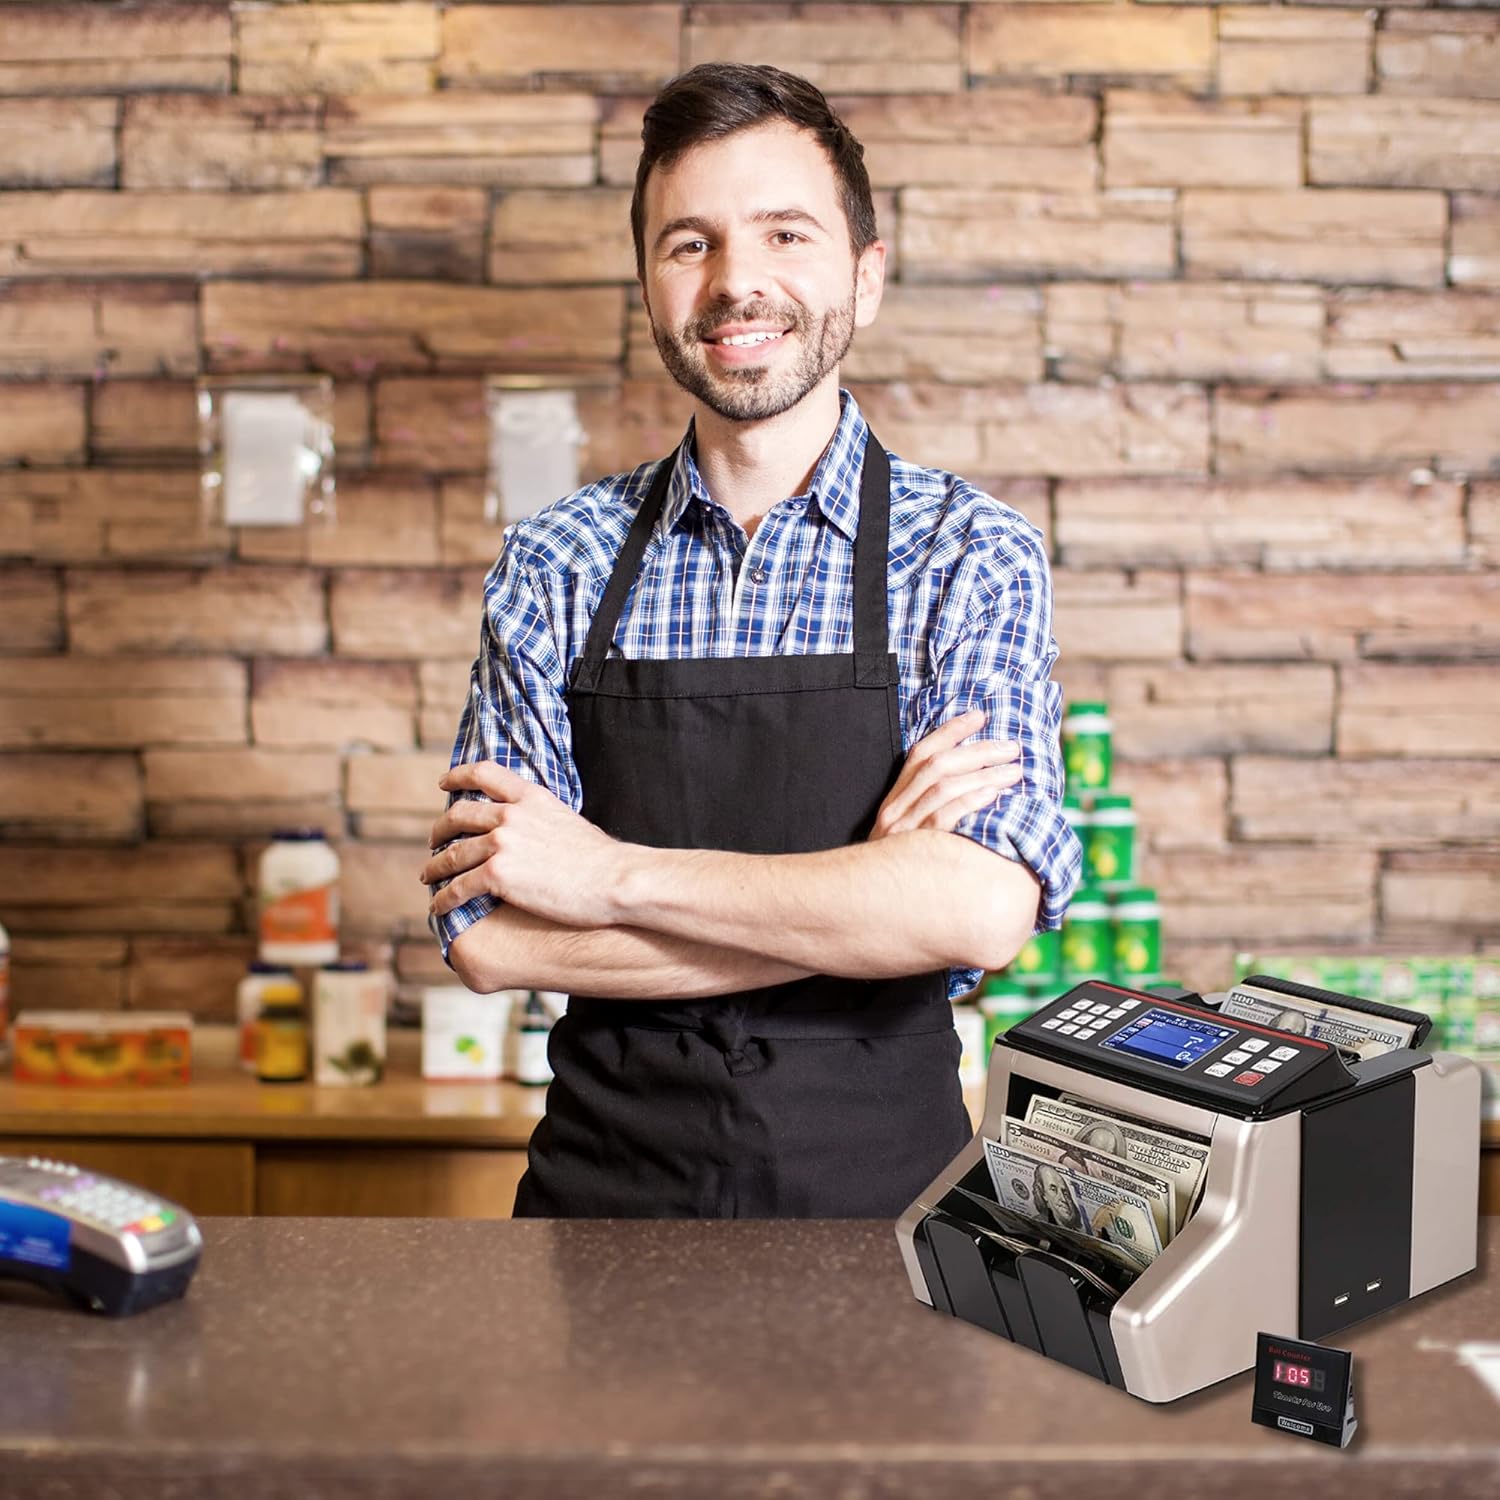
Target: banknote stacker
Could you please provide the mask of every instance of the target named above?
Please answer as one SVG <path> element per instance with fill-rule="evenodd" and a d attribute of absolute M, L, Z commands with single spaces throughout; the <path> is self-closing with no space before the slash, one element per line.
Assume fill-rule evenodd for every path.
<path fill-rule="evenodd" d="M 1426 1015 L 1257 975 L 1253 983 L 1303 1001 L 1332 1004 L 1415 1026 L 1411 1047 L 1360 1059 L 1328 1043 L 1222 1015 L 1211 999 L 1181 991 L 1169 997 L 1098 982 L 1082 983 L 996 1039 L 989 1066 L 985 1113 L 978 1134 L 897 1222 L 897 1238 L 915 1297 L 940 1312 L 964 1319 L 1151 1402 L 1170 1401 L 1252 1367 L 1262 1328 L 1312 1341 L 1465 1274 L 1476 1266 L 1480 1131 L 1480 1076 L 1471 1060 L 1419 1049 L 1432 1025 Z M 1060 1097 L 1209 1147 L 1196 1207 L 1158 1257 L 1134 1278 L 1048 1236 L 1045 1225 L 1007 1214 L 995 1202 L 981 1139 L 1002 1139 L 1004 1116 L 1022 1118 L 1035 1095 Z"/>

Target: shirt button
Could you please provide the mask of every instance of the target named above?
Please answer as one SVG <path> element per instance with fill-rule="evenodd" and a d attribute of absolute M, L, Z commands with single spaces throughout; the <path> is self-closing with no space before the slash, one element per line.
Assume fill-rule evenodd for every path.
<path fill-rule="evenodd" d="M 758 586 L 764 584 L 767 580 L 768 574 L 766 570 L 762 567 L 757 566 L 751 569 L 750 576 L 751 582 Z"/>

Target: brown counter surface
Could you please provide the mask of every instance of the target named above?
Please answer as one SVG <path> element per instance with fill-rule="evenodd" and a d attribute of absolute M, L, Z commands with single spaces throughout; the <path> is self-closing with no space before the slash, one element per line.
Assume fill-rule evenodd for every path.
<path fill-rule="evenodd" d="M 186 1300 L 119 1322 L 90 1317 L 23 1287 L 0 1283 L 0 1496 L 10 1497 L 350 1497 L 505 1495 L 508 1500 L 633 1496 L 866 1500 L 1114 1495 L 1139 1500 L 1440 1495 L 1449 1500 L 1500 1495 L 1500 1401 L 1456 1352 L 1461 1343 L 1500 1342 L 1500 1294 L 1484 1271 L 1328 1341 L 1355 1350 L 1360 1433 L 1345 1453 L 1251 1425 L 1248 1374 L 1167 1407 L 1152 1407 L 913 1301 L 887 1222 L 681 1222 L 208 1219 L 204 1262 Z M 1487 1221 L 1490 1267 L 1500 1232 Z"/>
<path fill-rule="evenodd" d="M 546 1089 L 502 1081 L 428 1082 L 421 1077 L 419 1032 L 391 1030 L 387 1071 L 382 1083 L 365 1088 L 311 1083 L 263 1084 L 237 1067 L 237 1032 L 229 1026 L 200 1026 L 193 1033 L 193 1076 L 187 1084 L 150 1087 L 110 1087 L 17 1082 L 12 1076 L 0 1077 L 0 1137 L 42 1134 L 88 1136 L 255 1140 L 385 1141 L 524 1148 L 544 1107 Z"/>

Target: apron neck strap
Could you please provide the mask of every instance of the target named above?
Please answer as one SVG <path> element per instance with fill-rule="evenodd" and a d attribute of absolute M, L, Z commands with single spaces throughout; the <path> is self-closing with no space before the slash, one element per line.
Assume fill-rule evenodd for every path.
<path fill-rule="evenodd" d="M 600 674 L 628 595 L 637 575 L 650 537 L 664 506 L 675 465 L 682 448 L 681 444 L 658 465 L 647 494 L 637 512 L 590 627 L 583 651 L 573 664 L 572 685 L 588 692 L 596 691 Z"/>
<path fill-rule="evenodd" d="M 890 465 L 884 446 L 868 427 L 861 473 L 861 494 L 853 562 L 853 625 L 856 687 L 883 688 L 896 684 L 889 657 L 887 605 L 890 492 Z"/>
<path fill-rule="evenodd" d="M 894 684 L 888 644 L 887 583 L 890 488 L 890 466 L 884 447 L 868 428 L 861 472 L 861 493 L 853 569 L 854 686 L 884 688 Z M 648 492 L 638 510 L 590 626 L 584 649 L 573 665 L 572 686 L 591 693 L 595 689 L 630 590 L 636 580 L 650 537 L 663 509 L 682 444 L 658 465 Z"/>

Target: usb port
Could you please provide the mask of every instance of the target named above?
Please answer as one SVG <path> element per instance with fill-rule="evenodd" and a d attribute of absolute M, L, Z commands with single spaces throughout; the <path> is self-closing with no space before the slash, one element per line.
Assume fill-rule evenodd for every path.
<path fill-rule="evenodd" d="M 1380 1288 L 1382 1284 L 1381 1280 L 1377 1279 L 1366 1283 L 1366 1289 L 1367 1293 L 1376 1291 Z"/>
<path fill-rule="evenodd" d="M 1332 1302 L 1335 1307 L 1341 1306 L 1348 1302 L 1349 1298 L 1349 1294 L 1346 1293 L 1337 1295 Z"/>

